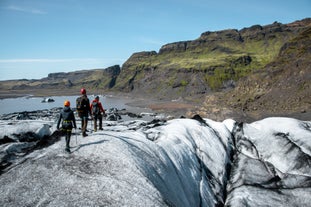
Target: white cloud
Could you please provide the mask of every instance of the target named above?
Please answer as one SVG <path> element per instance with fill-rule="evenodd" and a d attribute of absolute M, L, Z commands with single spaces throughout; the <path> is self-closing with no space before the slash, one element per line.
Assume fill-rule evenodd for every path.
<path fill-rule="evenodd" d="M 22 12 L 36 14 L 46 14 L 46 12 L 38 9 L 33 8 L 29 8 L 21 7 L 13 5 L 11 5 L 6 8 L 9 10 L 10 10 Z"/>

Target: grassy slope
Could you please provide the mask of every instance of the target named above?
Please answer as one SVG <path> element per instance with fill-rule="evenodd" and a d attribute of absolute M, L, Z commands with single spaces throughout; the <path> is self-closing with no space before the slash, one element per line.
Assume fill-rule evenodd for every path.
<path fill-rule="evenodd" d="M 223 112 L 233 111 L 253 118 L 253 120 L 273 115 L 274 116 L 285 115 L 310 120 L 311 104 L 311 26 L 282 46 L 276 58 L 267 65 L 261 70 L 255 71 L 240 81 L 237 86 L 232 90 L 227 92 L 223 92 L 207 96 L 204 105 L 201 109 L 201 114 L 204 115 L 210 114 L 216 111 L 220 114 Z M 222 114 L 223 118 L 227 115 Z"/>

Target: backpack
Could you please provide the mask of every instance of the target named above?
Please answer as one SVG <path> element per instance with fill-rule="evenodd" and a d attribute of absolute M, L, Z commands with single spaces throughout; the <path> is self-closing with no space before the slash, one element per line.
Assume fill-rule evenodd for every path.
<path fill-rule="evenodd" d="M 82 100 L 83 98 L 82 97 L 78 97 L 76 100 L 76 108 L 78 112 L 83 110 L 82 104 Z"/>
<path fill-rule="evenodd" d="M 76 100 L 76 109 L 78 112 L 79 116 L 83 114 L 82 113 L 86 110 L 87 110 L 87 106 L 85 105 L 87 105 L 86 100 L 82 95 L 80 98 L 79 96 Z"/>
<path fill-rule="evenodd" d="M 92 102 L 92 114 L 94 115 L 98 115 L 100 113 L 100 109 L 98 103 L 99 102 L 94 102 L 96 101 Z"/>

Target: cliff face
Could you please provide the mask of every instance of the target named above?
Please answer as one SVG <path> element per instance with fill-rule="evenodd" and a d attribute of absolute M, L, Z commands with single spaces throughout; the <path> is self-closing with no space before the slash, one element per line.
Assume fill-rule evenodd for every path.
<path fill-rule="evenodd" d="M 311 102 L 311 26 L 306 29 L 293 38 L 285 43 L 280 49 L 276 58 L 268 64 L 261 70 L 259 70 L 240 80 L 235 88 L 229 91 L 216 94 L 211 94 L 207 96 L 204 105 L 201 109 L 201 115 L 211 114 L 215 112 L 222 113 L 224 108 L 228 108 L 232 111 L 238 112 L 254 119 L 265 116 L 274 115 L 293 115 L 296 117 L 305 117 L 310 120 Z"/>
<path fill-rule="evenodd" d="M 232 29 L 220 31 L 202 33 L 198 39 L 191 41 L 184 41 L 167 44 L 161 47 L 158 53 L 154 51 L 137 53 L 133 54 L 123 65 L 114 89 L 139 94 L 152 94 L 152 96 L 163 98 L 167 97 L 171 98 L 186 97 L 190 99 L 194 97 L 213 92 L 231 89 L 237 85 L 238 81 L 252 73 L 262 70 L 266 65 L 275 60 L 278 56 L 282 47 L 298 36 L 302 32 L 310 27 L 311 18 L 288 24 L 274 23 L 270 25 L 263 26 L 257 25 L 239 30 Z"/>

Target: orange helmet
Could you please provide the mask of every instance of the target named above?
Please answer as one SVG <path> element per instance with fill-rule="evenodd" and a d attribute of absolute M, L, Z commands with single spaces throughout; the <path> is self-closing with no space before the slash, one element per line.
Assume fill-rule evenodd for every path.
<path fill-rule="evenodd" d="M 66 100 L 64 103 L 64 107 L 65 106 L 69 107 L 70 105 L 70 101 Z"/>
<path fill-rule="evenodd" d="M 82 94 L 86 94 L 86 90 L 83 88 L 82 87 L 80 91 L 81 93 Z"/>

